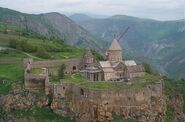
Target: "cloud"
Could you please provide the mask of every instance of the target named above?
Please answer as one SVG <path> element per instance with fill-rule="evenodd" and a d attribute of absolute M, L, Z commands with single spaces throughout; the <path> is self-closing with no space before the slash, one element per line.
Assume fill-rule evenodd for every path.
<path fill-rule="evenodd" d="M 55 12 L 59 12 L 64 14 L 67 13 L 82 13 L 98 15 L 106 15 L 110 16 L 112 15 L 119 14 L 135 16 L 145 18 L 149 18 L 166 20 L 173 19 L 179 19 L 184 18 L 185 6 L 185 0 L 131 0 L 130 1 L 126 0 L 49 0 L 51 1 L 45 0 L 14 0 L 14 2 L 11 1 L 13 0 L 0 0 L 0 5 L 1 7 L 5 7 L 28 13 L 36 13 Z"/>

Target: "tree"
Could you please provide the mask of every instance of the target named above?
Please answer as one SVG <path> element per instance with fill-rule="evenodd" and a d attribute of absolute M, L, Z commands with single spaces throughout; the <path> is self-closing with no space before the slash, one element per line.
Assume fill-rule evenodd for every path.
<path fill-rule="evenodd" d="M 38 47 L 36 54 L 37 56 L 45 59 L 49 59 L 50 57 L 49 53 L 43 48 L 41 46 L 39 49 Z"/>
<path fill-rule="evenodd" d="M 9 47 L 12 48 L 16 48 L 16 47 L 18 40 L 14 38 L 12 39 L 10 39 L 9 42 Z"/>
<path fill-rule="evenodd" d="M 142 63 L 143 67 L 144 65 L 145 71 L 146 72 L 150 74 L 154 74 L 153 73 L 152 69 L 150 65 L 146 63 Z"/>
<path fill-rule="evenodd" d="M 59 69 L 58 72 L 58 76 L 63 79 L 65 74 L 66 66 L 65 64 L 62 64 Z"/>

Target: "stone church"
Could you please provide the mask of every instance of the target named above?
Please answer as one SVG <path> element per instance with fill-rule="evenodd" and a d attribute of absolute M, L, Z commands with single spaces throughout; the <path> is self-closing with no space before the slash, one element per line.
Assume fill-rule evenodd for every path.
<path fill-rule="evenodd" d="M 123 60 L 122 57 L 122 49 L 117 40 L 115 38 L 112 43 L 108 49 L 106 50 L 106 54 L 105 54 L 107 58 L 106 61 L 100 61 L 98 62 L 93 56 L 90 50 L 88 50 L 83 59 L 83 64 L 80 70 L 88 80 L 93 81 L 128 81 L 133 78 L 136 77 L 141 76 L 145 74 L 145 70 L 142 64 L 135 64 L 137 63 L 133 60 Z"/>

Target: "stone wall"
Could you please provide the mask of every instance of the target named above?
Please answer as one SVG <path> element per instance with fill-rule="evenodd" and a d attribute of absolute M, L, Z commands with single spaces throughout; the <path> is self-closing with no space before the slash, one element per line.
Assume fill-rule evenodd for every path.
<path fill-rule="evenodd" d="M 48 89 L 53 89 L 52 86 L 49 85 L 49 76 L 54 76 L 58 75 L 58 70 L 62 64 L 65 64 L 66 66 L 66 73 L 70 74 L 79 70 L 82 59 L 81 58 L 77 58 L 75 59 L 61 60 L 57 60 L 39 61 L 34 61 L 31 59 L 24 59 L 24 84 L 26 89 L 35 90 L 41 89 L 45 89 L 48 93 L 49 92 L 51 91 Z M 41 74 L 32 74 L 31 71 L 33 69 L 41 69 L 46 70 Z"/>
<path fill-rule="evenodd" d="M 60 60 L 56 60 L 40 61 L 35 61 L 31 63 L 31 68 L 48 68 L 49 75 L 57 75 L 57 72 L 59 68 L 62 64 L 65 64 L 66 66 L 66 73 L 70 73 L 69 74 L 78 70 L 79 70 L 81 62 L 82 62 L 82 59 L 80 58 L 76 58 L 74 59 Z"/>
<path fill-rule="evenodd" d="M 57 113 L 63 115 L 71 115 L 75 116 L 76 120 L 79 122 L 84 122 L 107 121 L 111 121 L 113 118 L 113 113 L 120 113 L 120 116 L 124 119 L 130 117 L 136 118 L 138 120 L 144 122 L 152 122 L 156 121 L 163 122 L 164 120 L 164 115 L 166 107 L 165 108 L 165 103 L 163 99 L 162 90 L 162 83 L 160 83 L 143 88 L 134 89 L 112 90 L 100 90 L 85 88 L 83 88 L 79 86 L 71 84 L 61 83 L 62 84 L 58 85 L 53 89 L 54 97 L 52 104 L 52 109 Z"/>

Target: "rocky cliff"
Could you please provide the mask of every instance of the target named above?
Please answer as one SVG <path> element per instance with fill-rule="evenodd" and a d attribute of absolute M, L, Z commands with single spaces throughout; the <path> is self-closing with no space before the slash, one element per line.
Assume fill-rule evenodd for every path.
<path fill-rule="evenodd" d="M 62 86 L 56 86 L 54 93 L 54 98 L 51 107 L 54 111 L 59 114 L 64 116 L 71 115 L 75 117 L 77 122 L 93 122 L 97 121 L 102 122 L 109 121 L 113 121 L 115 114 L 119 114 L 121 120 L 129 118 L 134 118 L 142 122 L 163 122 L 165 117 L 166 105 L 165 100 L 162 94 L 162 85 L 160 84 L 150 86 L 145 88 L 139 89 L 114 90 L 98 90 L 80 87 L 72 84 L 67 84 L 63 83 Z"/>

